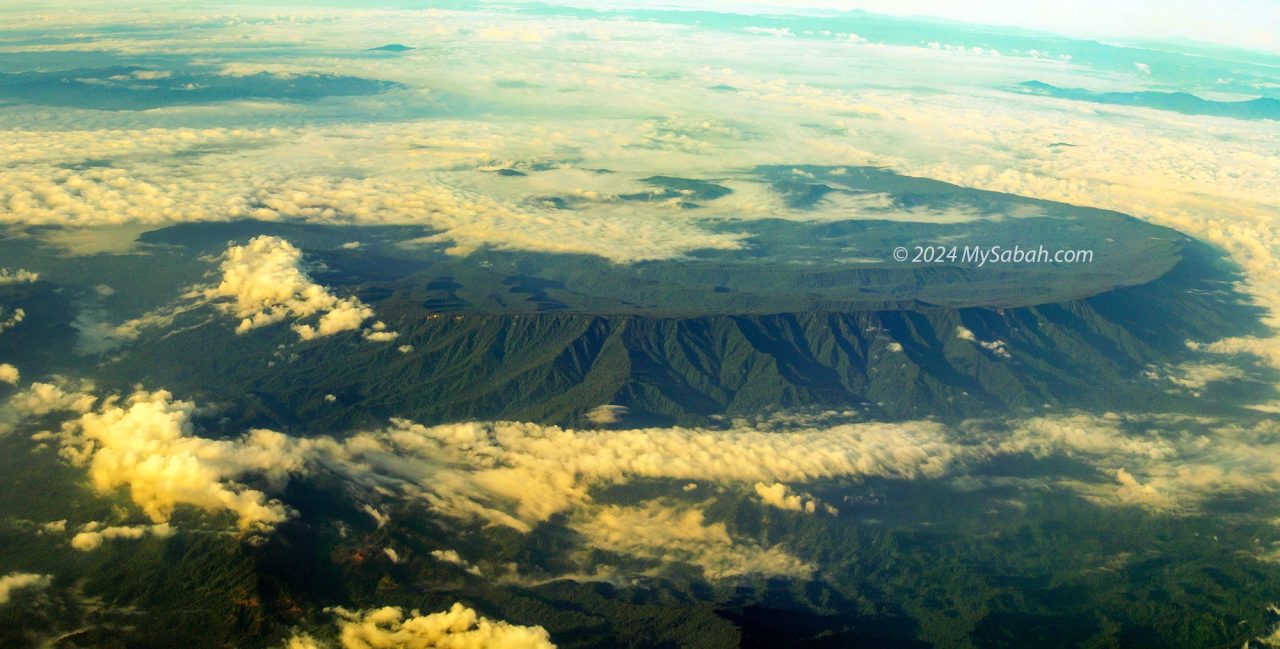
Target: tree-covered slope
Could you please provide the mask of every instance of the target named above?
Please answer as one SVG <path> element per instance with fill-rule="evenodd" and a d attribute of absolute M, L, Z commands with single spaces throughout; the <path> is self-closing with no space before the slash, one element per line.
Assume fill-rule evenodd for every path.
<path fill-rule="evenodd" d="M 234 335 L 231 320 L 203 315 L 193 326 L 150 336 L 107 360 L 100 374 L 124 387 L 142 381 L 219 402 L 242 401 L 247 394 L 256 406 L 241 414 L 251 423 L 340 429 L 403 415 L 423 422 L 495 418 L 580 424 L 591 409 L 607 404 L 627 407 L 624 423 L 707 423 L 714 418 L 804 408 L 860 411 L 873 418 L 964 417 L 1036 410 L 1047 404 L 1104 410 L 1134 403 L 1175 403 L 1167 384 L 1146 377 L 1148 369 L 1176 364 L 1186 353 L 1185 342 L 1248 332 L 1250 309 L 1220 287 L 1231 276 L 1208 247 L 1189 243 L 1174 270 L 1155 281 L 1077 300 L 1015 308 L 969 307 L 674 317 L 565 313 L 443 313 L 395 294 L 373 303 L 381 319 L 401 335 L 393 343 L 371 344 L 352 332 L 317 342 L 299 342 L 287 326 Z"/>

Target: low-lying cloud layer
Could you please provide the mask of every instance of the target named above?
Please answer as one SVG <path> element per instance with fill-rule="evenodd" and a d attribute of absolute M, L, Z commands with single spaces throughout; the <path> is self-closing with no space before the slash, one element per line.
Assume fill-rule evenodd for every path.
<path fill-rule="evenodd" d="M 1096 106 L 1000 91 L 1032 78 L 1087 86 L 1115 73 L 1040 50 L 1015 52 L 933 41 L 902 46 L 871 42 L 852 34 L 779 38 L 639 20 L 525 15 L 517 18 L 507 11 L 375 10 L 294 11 L 286 18 L 264 9 L 212 17 L 180 7 L 119 14 L 121 23 L 175 26 L 199 20 L 203 38 L 188 42 L 160 29 L 144 37 L 110 28 L 112 20 L 15 10 L 9 24 L 61 30 L 90 39 L 23 45 L 22 53 L 147 55 L 181 53 L 222 63 L 223 75 L 353 75 L 405 84 L 405 91 L 343 105 L 341 125 L 308 118 L 332 107 L 252 101 L 124 114 L 68 108 L 57 113 L 19 108 L 0 118 L 2 154 L 14 162 L 0 170 L 0 221 L 18 225 L 79 226 L 261 218 L 338 223 L 414 223 L 437 231 L 431 239 L 460 254 L 485 247 L 591 254 L 622 262 L 678 256 L 702 248 L 734 249 L 750 245 L 738 236 L 708 230 L 678 207 L 614 200 L 652 174 L 723 179 L 758 164 L 881 165 L 958 184 L 1125 211 L 1221 244 L 1250 272 L 1250 286 L 1268 306 L 1276 307 L 1276 234 L 1277 136 L 1269 123 L 1180 115 L 1140 108 Z M 727 218 L 794 217 L 776 198 L 732 196 L 723 209 L 695 210 L 696 215 Z M 418 47 L 397 57 L 366 57 L 369 32 Z M 130 73 L 139 80 L 169 79 L 182 71 L 161 66 Z M 545 198 L 583 197 L 591 210 L 550 208 Z M 854 208 L 836 204 L 804 218 L 859 217 Z M 453 66 L 414 65 L 447 55 Z M 1129 84 L 1149 84 L 1136 63 Z"/>
<path fill-rule="evenodd" d="M 160 391 L 96 400 L 71 386 L 37 383 L 13 396 L 5 409 L 29 417 L 63 411 L 71 415 L 56 436 L 68 461 L 85 468 L 92 486 L 105 494 L 122 488 L 156 525 L 167 523 L 177 506 L 232 513 L 242 530 L 266 531 L 293 515 L 278 496 L 290 479 L 322 472 L 336 473 L 360 488 L 381 526 L 387 517 L 374 506 L 384 498 L 418 501 L 447 516 L 528 531 L 564 513 L 570 526 L 598 547 L 642 559 L 698 565 L 710 576 L 726 577 L 751 572 L 803 575 L 812 567 L 783 548 L 734 538 L 723 522 L 706 519 L 704 504 L 661 499 L 626 507 L 597 502 L 596 489 L 644 480 L 666 480 L 675 496 L 690 482 L 714 485 L 794 515 L 840 515 L 793 485 L 869 480 L 934 480 L 960 478 L 1003 457 L 1066 458 L 1094 468 L 1093 478 L 1045 473 L 1042 483 L 1075 492 L 1103 506 L 1136 506 L 1156 511 L 1191 512 L 1208 499 L 1228 495 L 1280 493 L 1280 424 L 1270 419 L 1242 424 L 1175 415 L 1066 415 L 1009 421 L 975 420 L 953 428 L 936 422 L 795 424 L 756 429 L 742 422 L 727 429 L 669 428 L 582 430 L 515 422 L 480 422 L 424 426 L 397 419 L 384 429 L 356 433 L 344 439 L 292 437 L 270 430 L 252 430 L 236 438 L 210 439 L 196 425 L 197 406 Z M 86 528 L 81 531 L 108 539 L 114 532 Z"/>
<path fill-rule="evenodd" d="M 806 577 L 814 572 L 814 566 L 791 555 L 781 544 L 765 547 L 751 540 L 734 539 L 723 522 L 709 523 L 700 509 L 650 502 L 638 507 L 607 506 L 587 509 L 579 519 L 571 523 L 571 527 L 582 535 L 591 547 L 643 559 L 655 560 L 661 564 L 686 564 L 699 567 L 707 579 L 722 579 L 754 574 Z"/>
<path fill-rule="evenodd" d="M 469 423 L 428 427 L 397 419 L 389 429 L 354 435 L 344 443 L 350 459 L 369 468 L 370 475 L 392 480 L 406 494 L 421 497 L 441 511 L 524 530 L 589 501 L 591 487 L 626 483 L 640 479 L 695 480 L 737 485 L 751 493 L 755 482 L 802 482 L 849 477 L 879 477 L 905 479 L 943 476 L 963 455 L 947 440 L 945 427 L 929 421 L 898 424 L 855 424 L 782 433 L 746 429 L 716 430 L 685 428 L 656 428 L 606 431 L 569 429 L 517 422 Z"/>

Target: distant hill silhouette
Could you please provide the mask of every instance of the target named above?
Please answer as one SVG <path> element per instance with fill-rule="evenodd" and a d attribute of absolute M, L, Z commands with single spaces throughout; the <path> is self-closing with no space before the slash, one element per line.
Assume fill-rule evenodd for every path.
<path fill-rule="evenodd" d="M 371 48 L 367 51 L 393 52 L 397 53 L 415 50 L 416 48 L 397 43 L 393 43 L 385 45 Z"/>
<path fill-rule="evenodd" d="M 1208 100 L 1188 93 L 1147 91 L 1095 93 L 1081 88 L 1061 88 L 1039 81 L 1030 81 L 1019 84 L 1020 91 L 1026 93 L 1080 101 L 1117 105 L 1145 107 L 1193 115 L 1203 115 L 1244 119 L 1261 119 L 1280 120 L 1280 100 L 1264 97 L 1245 101 L 1231 102 Z"/>

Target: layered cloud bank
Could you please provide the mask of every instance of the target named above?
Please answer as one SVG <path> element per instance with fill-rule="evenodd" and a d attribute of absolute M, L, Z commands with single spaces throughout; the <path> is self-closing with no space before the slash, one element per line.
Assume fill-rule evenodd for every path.
<path fill-rule="evenodd" d="M 104 494 L 124 490 L 154 526 L 83 527 L 72 544 L 90 550 L 107 539 L 169 534 L 167 524 L 176 508 L 191 507 L 228 515 L 242 531 L 264 532 L 294 516 L 279 497 L 288 481 L 320 473 L 337 474 L 354 485 L 381 526 L 388 521 L 378 504 L 387 499 L 420 503 L 445 516 L 529 532 L 563 514 L 563 521 L 596 547 L 653 564 L 692 564 L 714 579 L 754 573 L 806 576 L 814 567 L 782 546 L 736 538 L 725 522 L 708 518 L 705 484 L 759 502 L 783 515 L 837 516 L 841 513 L 795 486 L 874 480 L 974 481 L 973 472 L 1008 457 L 1072 459 L 1092 468 L 1092 475 L 1047 473 L 1035 480 L 1042 486 L 1070 490 L 1102 506 L 1134 506 L 1156 511 L 1189 513 L 1209 498 L 1280 493 L 1280 423 L 1265 418 L 1249 424 L 1173 415 L 1065 415 L 1009 421 L 975 420 L 953 428 L 933 421 L 807 425 L 803 420 L 758 429 L 741 422 L 727 429 L 671 428 L 584 430 L 515 422 L 480 422 L 427 426 L 397 419 L 384 429 L 355 433 L 341 440 L 328 437 L 299 438 L 264 429 L 216 439 L 206 436 L 198 406 L 159 390 L 97 400 L 81 386 L 37 383 L 11 397 L 5 408 L 9 421 L 59 415 L 64 421 L 59 431 L 36 436 L 57 441 L 64 459 L 85 469 L 91 486 Z M 597 500 L 601 488 L 655 480 L 668 482 L 671 496 L 622 507 Z"/>
<path fill-rule="evenodd" d="M 939 477 L 963 455 L 945 439 L 945 429 L 938 424 L 863 424 L 786 434 L 750 430 L 648 429 L 601 432 L 510 422 L 458 424 L 428 427 L 397 419 L 391 428 L 355 434 L 342 442 L 328 437 L 295 438 L 270 430 L 253 430 L 233 439 L 211 439 L 198 435 L 193 420 L 197 407 L 164 391 L 139 391 L 125 398 L 109 397 L 91 411 L 93 396 L 66 392 L 53 384 L 36 384 L 12 398 L 10 406 L 32 414 L 85 411 L 62 426 L 63 457 L 86 468 L 92 484 L 103 492 L 126 487 L 135 503 L 155 522 L 166 522 L 178 504 L 234 513 L 241 528 L 266 528 L 288 519 L 288 508 L 267 494 L 280 492 L 291 475 L 307 474 L 323 467 L 384 492 L 389 486 L 455 516 L 480 519 L 526 531 L 553 515 L 589 501 L 592 486 L 624 483 L 640 478 L 693 479 L 749 485 L 759 480 L 807 481 L 839 477 L 877 476 L 908 479 L 919 476 Z"/>
<path fill-rule="evenodd" d="M 779 433 L 747 429 L 715 430 L 683 428 L 658 428 L 604 431 L 578 430 L 516 422 L 472 423 L 428 427 L 397 419 L 389 429 L 355 435 L 344 443 L 352 459 L 383 478 L 393 478 L 403 493 L 424 499 L 441 511 L 525 530 L 557 514 L 589 502 L 591 487 L 627 483 L 640 479 L 695 480 L 738 485 L 749 492 L 757 481 L 812 481 L 845 477 L 879 477 L 901 479 L 942 476 L 968 453 L 948 442 L 945 427 L 928 421 L 899 424 L 860 424 Z"/>
<path fill-rule="evenodd" d="M 419 122 L 394 128 L 376 125 L 349 128 L 263 129 L 259 131 L 208 129 L 128 131 L 115 130 L 44 133 L 0 130 L 0 134 L 15 140 L 13 157 L 23 163 L 18 169 L 0 169 L 0 201 L 8 189 L 7 211 L 0 211 L 0 225 L 89 228 L 140 223 L 161 226 L 175 223 L 247 219 L 300 221 L 323 224 L 422 225 L 437 233 L 418 240 L 419 245 L 438 245 L 451 254 L 465 255 L 483 248 L 595 255 L 622 263 L 674 257 L 698 249 L 734 249 L 742 247 L 741 235 L 711 233 L 682 217 L 676 204 L 656 208 L 630 205 L 596 188 L 569 185 L 553 188 L 554 194 L 576 195 L 594 209 L 589 212 L 557 208 L 491 184 L 491 173 L 481 168 L 504 163 L 494 155 L 552 157 L 584 144 L 558 141 L 569 133 L 554 133 L 548 141 L 481 133 L 489 128 L 480 123 Z M 95 156 L 119 158 L 118 165 L 67 169 Z M 355 177 L 335 172 L 330 161 L 341 156 L 361 170 Z M 48 151 L 33 151 L 31 138 L 65 138 Z M 613 183 L 620 192 L 644 191 L 634 174 L 627 183 Z M 467 141 L 509 148 L 501 153 L 476 148 Z M 193 155 L 191 163 L 173 165 L 174 156 Z M 570 176 L 598 180 L 601 174 L 579 172 Z M 608 125 L 602 122 L 589 130 L 599 136 Z M 300 159 L 299 148 L 311 154 Z"/>
<path fill-rule="evenodd" d="M 784 30 L 764 26 L 742 33 L 625 19 L 516 16 L 504 11 L 299 10 L 286 30 L 278 14 L 250 8 L 215 16 L 170 8 L 147 13 L 149 21 L 175 25 L 198 19 L 210 29 L 200 42 L 142 39 L 72 16 L 14 12 L 10 22 L 93 34 L 87 43 L 29 44 L 23 53 L 57 52 L 66 55 L 185 53 L 210 62 L 210 76 L 339 74 L 397 81 L 403 90 L 341 104 L 343 124 L 306 119 L 333 107 L 263 101 L 111 112 L 64 107 L 56 114 L 22 109 L 0 119 L 4 154 L 15 163 L 0 170 L 0 220 L 16 225 L 91 226 L 252 218 L 330 223 L 418 224 L 437 232 L 430 239 L 459 254 L 486 247 L 598 255 L 621 262 L 678 256 L 703 248 L 732 249 L 750 245 L 739 237 L 707 228 L 689 215 L 722 218 L 795 217 L 778 196 L 732 183 L 743 170 L 759 164 L 879 165 L 974 186 L 1115 209 L 1179 227 L 1232 249 L 1249 266 L 1275 259 L 1276 180 L 1275 132 L 1267 123 L 1181 115 L 1134 107 L 1103 107 L 1003 91 L 1031 78 L 1054 78 L 1090 86 L 1106 75 L 1110 83 L 1147 86 L 1150 78 L 1135 65 L 1126 78 L 1036 50 L 992 56 L 990 47 L 932 42 L 911 47 L 872 43 L 849 33 L 777 38 Z M 656 174 L 725 179 L 739 192 L 687 212 L 677 200 L 636 203 L 619 198 L 645 189 L 640 180 Z M 364 57 L 369 32 L 420 47 L 396 57 Z M 800 218 L 856 218 L 858 209 L 829 200 Z M 180 73 L 162 60 L 134 73 L 139 81 Z M 447 53 L 455 66 L 422 65 L 428 51 Z M 469 119 L 458 106 L 483 106 L 484 120 Z"/>

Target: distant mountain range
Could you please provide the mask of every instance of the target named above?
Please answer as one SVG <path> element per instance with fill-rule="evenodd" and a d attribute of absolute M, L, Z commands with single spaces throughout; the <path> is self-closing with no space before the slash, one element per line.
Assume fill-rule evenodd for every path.
<path fill-rule="evenodd" d="M 1230 102 L 1209 100 L 1184 92 L 1137 91 L 1133 92 L 1093 92 L 1080 88 L 1061 88 L 1039 81 L 1027 81 L 1018 85 L 1020 92 L 1065 99 L 1115 105 L 1144 107 L 1193 115 L 1202 115 L 1243 119 L 1255 119 L 1280 120 L 1280 100 L 1263 97 L 1250 100 Z"/>

